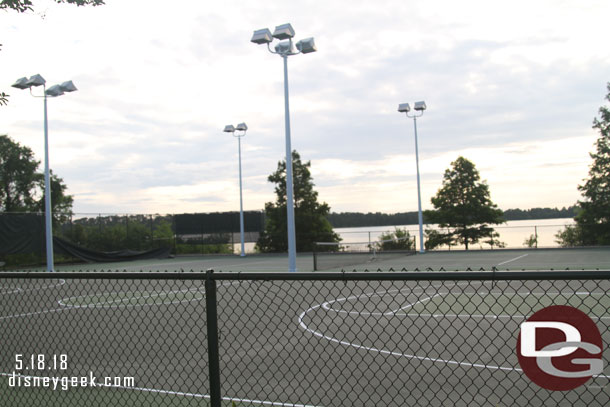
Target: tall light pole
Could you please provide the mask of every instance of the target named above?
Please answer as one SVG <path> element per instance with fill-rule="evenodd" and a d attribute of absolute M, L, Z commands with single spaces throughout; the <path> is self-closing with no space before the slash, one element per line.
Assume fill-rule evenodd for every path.
<path fill-rule="evenodd" d="M 67 81 L 60 84 L 52 86 L 47 89 L 45 80 L 41 75 L 37 74 L 29 78 L 24 77 L 17 80 L 12 86 L 19 89 L 30 89 L 31 96 L 44 98 L 44 131 L 45 153 L 45 225 L 46 251 L 47 271 L 51 272 L 54 268 L 53 249 L 51 198 L 49 158 L 48 128 L 47 111 L 47 96 L 55 97 L 63 95 L 66 92 L 76 91 L 77 89 L 72 81 Z M 37 96 L 32 93 L 32 88 L 43 85 L 43 95 Z"/>
<path fill-rule="evenodd" d="M 279 55 L 283 58 L 284 66 L 284 83 L 285 117 L 286 157 L 286 182 L 287 204 L 287 226 L 288 242 L 289 264 L 289 271 L 293 272 L 297 271 L 296 264 L 296 245 L 294 211 L 293 184 L 292 155 L 290 131 L 289 97 L 288 84 L 288 72 L 287 63 L 288 57 L 294 55 L 311 53 L 317 51 L 313 37 L 301 40 L 296 43 L 297 52 L 295 52 L 293 44 L 293 39 L 295 32 L 290 24 L 283 24 L 276 27 L 273 34 L 266 28 L 254 31 L 251 42 L 258 44 L 266 44 L 269 52 Z M 281 41 L 275 47 L 275 51 L 271 50 L 270 43 L 273 41 L 273 37 Z"/>
<path fill-rule="evenodd" d="M 426 109 L 425 101 L 415 102 L 414 108 L 415 112 L 419 112 L 419 114 L 415 113 L 409 116 L 410 107 L 408 103 L 399 104 L 398 111 L 402 113 L 405 113 L 408 118 L 413 118 L 414 122 L 415 145 L 417 176 L 418 207 L 419 233 L 420 253 L 424 253 L 423 228 L 423 220 L 421 200 L 420 175 L 419 166 L 418 146 L 417 125 L 417 117 L 421 117 Z"/>
<path fill-rule="evenodd" d="M 228 125 L 224 127 L 224 132 L 232 133 L 232 135 L 238 139 L 239 170 L 240 208 L 240 223 L 241 257 L 245 257 L 244 228 L 243 206 L 242 189 L 242 178 L 241 155 L 241 138 L 244 137 L 248 128 L 246 123 L 239 123 L 236 128 L 232 125 Z"/>

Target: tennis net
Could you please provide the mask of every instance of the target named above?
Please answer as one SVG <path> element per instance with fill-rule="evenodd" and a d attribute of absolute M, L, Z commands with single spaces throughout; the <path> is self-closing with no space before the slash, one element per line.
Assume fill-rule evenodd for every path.
<path fill-rule="evenodd" d="M 337 269 L 342 269 L 345 267 L 379 262 L 416 254 L 414 239 L 408 237 L 372 242 L 315 242 L 313 253 L 313 267 L 314 271 Z"/>

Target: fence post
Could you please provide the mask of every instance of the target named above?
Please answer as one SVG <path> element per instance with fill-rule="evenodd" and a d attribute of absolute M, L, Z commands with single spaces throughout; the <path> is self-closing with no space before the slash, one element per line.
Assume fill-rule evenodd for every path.
<path fill-rule="evenodd" d="M 219 355 L 218 327 L 217 316 L 216 283 L 212 278 L 213 270 L 207 270 L 205 285 L 206 311 L 208 348 L 209 382 L 211 407 L 221 407 L 220 378 Z"/>

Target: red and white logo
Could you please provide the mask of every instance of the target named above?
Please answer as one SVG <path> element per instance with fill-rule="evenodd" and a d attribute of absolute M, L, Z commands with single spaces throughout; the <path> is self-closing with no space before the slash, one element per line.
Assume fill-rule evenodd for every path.
<path fill-rule="evenodd" d="M 567 391 L 582 385 L 595 375 L 601 374 L 603 370 L 602 349 L 602 340 L 601 335 L 594 321 L 583 312 L 575 308 L 561 305 L 547 307 L 538 311 L 520 325 L 520 330 L 517 342 L 517 353 L 520 366 L 529 379 L 541 387 L 550 390 Z"/>

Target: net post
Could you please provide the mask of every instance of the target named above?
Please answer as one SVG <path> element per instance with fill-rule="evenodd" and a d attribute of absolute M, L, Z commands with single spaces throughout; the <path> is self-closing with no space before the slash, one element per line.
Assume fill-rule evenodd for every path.
<path fill-rule="evenodd" d="M 314 242 L 313 245 L 313 271 L 317 271 L 317 242 Z"/>

